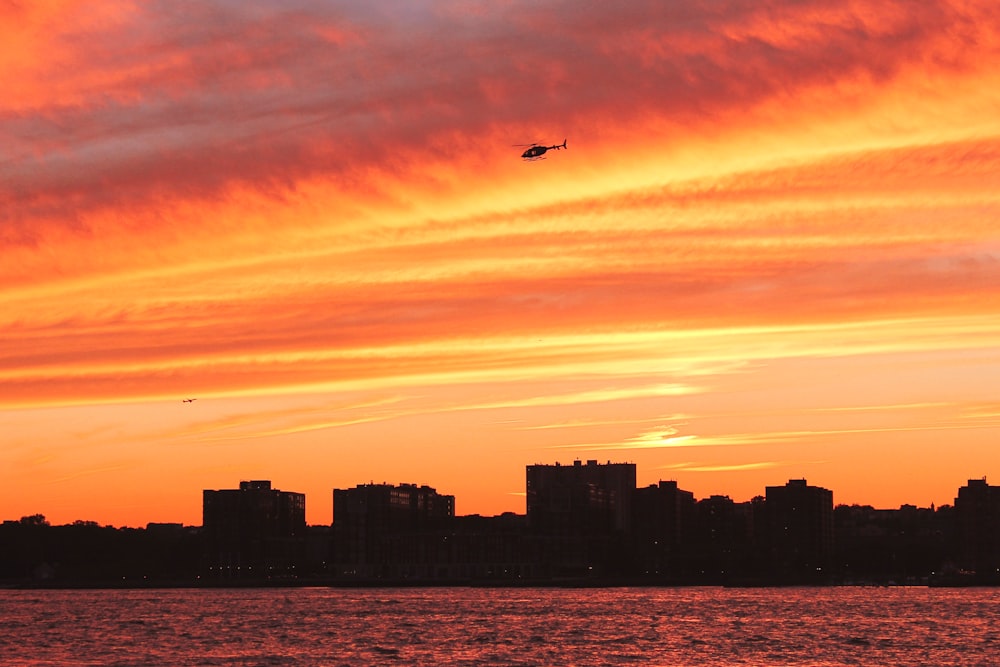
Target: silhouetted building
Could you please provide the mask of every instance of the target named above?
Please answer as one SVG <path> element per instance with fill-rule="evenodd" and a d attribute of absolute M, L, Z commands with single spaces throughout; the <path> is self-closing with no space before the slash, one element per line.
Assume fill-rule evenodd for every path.
<path fill-rule="evenodd" d="M 633 570 L 641 576 L 667 579 L 676 578 L 684 574 L 685 550 L 691 539 L 694 526 L 695 504 L 693 493 L 679 489 L 676 481 L 661 481 L 647 487 L 635 489 L 632 504 Z"/>
<path fill-rule="evenodd" d="M 467 516 L 453 518 L 444 526 L 429 525 L 419 529 L 390 532 L 383 537 L 386 557 L 381 565 L 380 577 L 399 581 L 445 583 L 510 583 L 532 581 L 538 577 L 538 541 L 524 531 L 525 516 L 509 513 L 497 517 Z"/>
<path fill-rule="evenodd" d="M 794 479 L 742 504 L 718 494 L 698 501 L 672 481 L 635 489 L 635 464 L 576 462 L 572 465 L 527 465 L 527 514 L 454 517 L 455 498 L 427 486 L 370 484 L 334 491 L 334 525 L 305 526 L 305 495 L 272 489 L 270 481 L 243 481 L 236 490 L 203 490 L 203 527 L 151 522 L 144 528 L 115 528 L 81 520 L 54 527 L 40 514 L 0 522 L 0 586 L 121 586 L 275 584 L 284 579 L 335 576 L 340 583 L 517 584 L 540 583 L 655 583 L 740 585 L 854 583 L 954 585 L 1000 585 L 1000 488 L 975 479 L 958 490 L 955 506 L 922 508 L 906 504 L 892 511 L 857 505 L 833 507 L 833 492 Z"/>
<path fill-rule="evenodd" d="M 324 576 L 328 574 L 332 560 L 332 526 L 325 525 L 311 525 L 306 527 L 303 564 L 297 569 L 301 570 L 300 576 Z"/>
<path fill-rule="evenodd" d="M 925 584 L 945 569 L 953 548 L 952 509 L 949 505 L 938 509 L 904 505 L 897 509 L 876 509 L 870 506 L 842 505 L 834 509 L 835 561 L 841 580 L 848 583 L 901 584 Z"/>
<path fill-rule="evenodd" d="M 612 533 L 629 533 L 631 525 L 631 500 L 636 487 L 636 466 L 631 463 L 614 463 L 600 464 L 595 460 L 588 460 L 584 466 L 578 459 L 572 466 L 554 465 L 528 465 L 526 470 L 527 516 L 529 528 L 549 534 Z"/>
<path fill-rule="evenodd" d="M 449 550 L 448 572 L 451 579 L 475 582 L 521 582 L 537 580 L 540 576 L 538 565 L 542 560 L 539 540 L 526 532 L 526 516 L 512 513 L 505 513 L 499 516 L 487 517 L 476 515 L 456 517 L 453 529 L 448 536 Z"/>
<path fill-rule="evenodd" d="M 763 503 L 762 499 L 738 504 L 726 495 L 713 495 L 697 502 L 695 508 L 693 526 L 686 544 L 687 565 L 686 570 L 692 583 L 722 584 L 752 576 L 758 573 L 759 564 L 753 542 L 755 517 Z"/>
<path fill-rule="evenodd" d="M 955 504 L 959 545 L 959 565 L 964 570 L 974 572 L 977 580 L 984 583 L 1000 583 L 1000 486 L 989 486 L 984 478 L 980 480 L 969 480 L 967 485 L 959 489 Z"/>
<path fill-rule="evenodd" d="M 436 490 L 426 485 L 402 484 L 396 486 L 385 484 L 363 484 L 351 489 L 333 489 L 333 506 L 334 560 L 338 574 L 366 578 L 390 577 L 395 579 L 403 574 L 402 566 L 419 566 L 438 559 L 437 547 L 428 541 L 428 535 L 446 529 L 454 516 L 454 496 L 438 494 Z"/>
<path fill-rule="evenodd" d="M 784 486 L 766 486 L 765 507 L 766 530 L 765 534 L 767 554 L 772 576 L 784 580 L 798 582 L 824 581 L 829 579 L 832 573 L 833 539 L 833 491 L 819 487 L 809 486 L 804 479 L 791 480 Z"/>
<path fill-rule="evenodd" d="M 529 531 L 548 542 L 543 548 L 546 561 L 543 565 L 554 576 L 589 576 L 621 572 L 627 569 L 628 545 L 625 540 L 631 532 L 632 500 L 636 485 L 636 464 L 618 463 L 598 464 L 597 460 L 589 460 L 585 465 L 576 460 L 572 466 L 552 465 L 528 465 L 526 470 L 527 520 Z"/>
<path fill-rule="evenodd" d="M 203 491 L 203 523 L 207 573 L 214 578 L 253 578 L 258 579 L 295 576 L 304 555 L 306 531 L 304 494 L 272 490 L 270 481 L 241 481 L 239 489 Z"/>

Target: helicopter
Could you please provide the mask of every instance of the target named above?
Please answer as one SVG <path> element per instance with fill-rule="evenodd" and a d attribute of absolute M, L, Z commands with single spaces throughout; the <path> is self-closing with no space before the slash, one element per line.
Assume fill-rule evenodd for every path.
<path fill-rule="evenodd" d="M 542 156 L 549 150 L 567 149 L 567 143 L 564 138 L 564 142 L 560 145 L 545 146 L 537 143 L 517 145 L 515 146 L 529 146 L 520 156 L 526 161 L 535 161 L 541 159 L 546 159 Z"/>

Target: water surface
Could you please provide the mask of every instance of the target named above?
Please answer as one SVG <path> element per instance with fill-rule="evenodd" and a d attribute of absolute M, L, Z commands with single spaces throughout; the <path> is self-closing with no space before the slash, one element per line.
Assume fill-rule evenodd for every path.
<path fill-rule="evenodd" d="M 855 588 L 729 589 L 714 588 L 528 589 L 424 588 L 405 589 L 285 589 L 0 591 L 0 665 L 119 666 L 160 665 L 196 666 L 235 665 L 626 665 L 1000 665 L 1000 589 Z"/>

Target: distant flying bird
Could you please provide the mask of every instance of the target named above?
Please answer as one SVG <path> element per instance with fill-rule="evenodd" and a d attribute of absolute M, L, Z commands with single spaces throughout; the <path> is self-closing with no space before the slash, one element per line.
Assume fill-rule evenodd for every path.
<path fill-rule="evenodd" d="M 182 399 L 182 402 L 187 403 L 191 403 L 197 400 L 196 398 L 185 398 L 187 399 Z"/>

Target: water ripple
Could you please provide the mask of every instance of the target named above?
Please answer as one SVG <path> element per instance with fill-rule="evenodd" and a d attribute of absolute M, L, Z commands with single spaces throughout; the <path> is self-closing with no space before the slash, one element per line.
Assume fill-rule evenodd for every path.
<path fill-rule="evenodd" d="M 571 664 L 580 667 L 611 664 L 676 665 L 818 665 L 826 667 L 853 665 L 996 665 L 995 651 L 1000 640 L 1000 592 L 992 589 L 610 589 L 315 589 L 278 589 L 123 591 L 0 591 L 0 665 L 88 667 L 99 665 L 239 666 L 438 665 L 442 666 Z"/>

